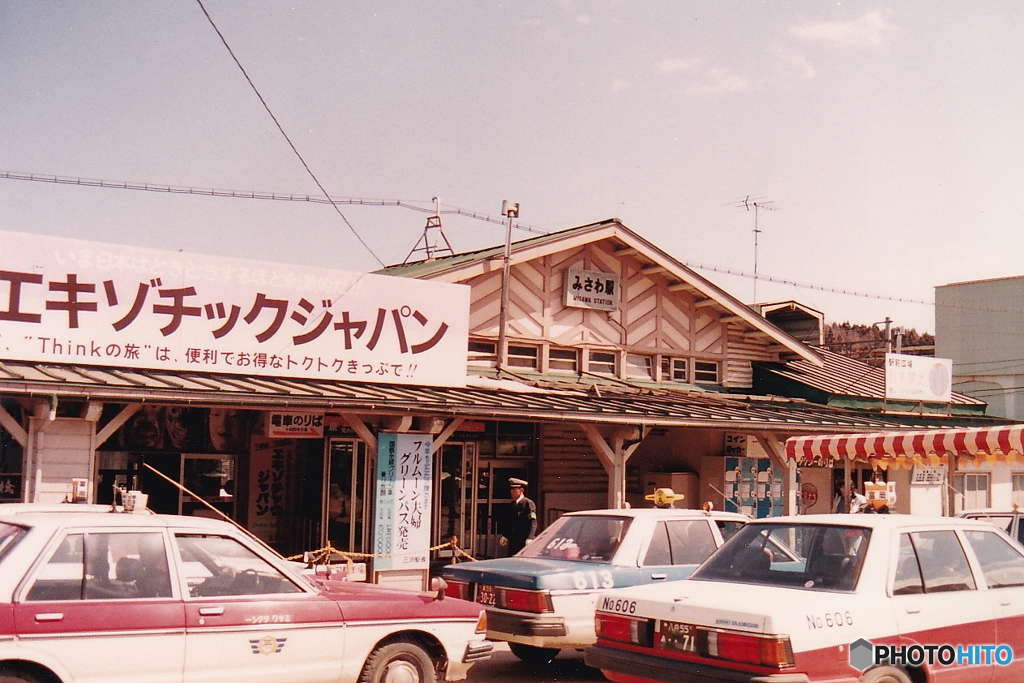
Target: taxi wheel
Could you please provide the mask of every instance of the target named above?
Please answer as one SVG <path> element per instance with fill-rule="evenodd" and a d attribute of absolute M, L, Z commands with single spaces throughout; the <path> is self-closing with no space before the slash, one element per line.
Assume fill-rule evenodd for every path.
<path fill-rule="evenodd" d="M 911 683 L 911 679 L 902 669 L 891 667 L 880 667 L 869 670 L 860 678 L 861 683 Z"/>
<path fill-rule="evenodd" d="M 359 679 L 359 683 L 436 683 L 437 679 L 434 663 L 424 649 L 413 642 L 403 640 L 390 643 L 375 650 L 368 658 Z"/>
<path fill-rule="evenodd" d="M 545 665 L 550 663 L 560 652 L 560 648 L 544 648 L 516 643 L 510 642 L 509 647 L 512 653 L 523 662 L 532 665 Z"/>

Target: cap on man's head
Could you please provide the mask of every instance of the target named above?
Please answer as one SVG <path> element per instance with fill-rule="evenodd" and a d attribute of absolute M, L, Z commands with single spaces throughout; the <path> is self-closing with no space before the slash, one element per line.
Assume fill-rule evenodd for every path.
<path fill-rule="evenodd" d="M 528 482 L 522 479 L 516 478 L 509 478 L 508 482 L 510 487 L 515 487 L 524 488 L 528 486 Z"/>

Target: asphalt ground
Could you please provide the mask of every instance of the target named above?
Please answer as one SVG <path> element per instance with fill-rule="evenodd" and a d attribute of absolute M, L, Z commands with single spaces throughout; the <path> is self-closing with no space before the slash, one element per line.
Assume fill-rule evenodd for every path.
<path fill-rule="evenodd" d="M 606 681 L 600 671 L 586 666 L 583 661 L 583 651 L 563 650 L 554 661 L 547 665 L 535 667 L 523 663 L 510 652 L 506 643 L 496 642 L 493 654 L 488 660 L 474 664 L 468 674 L 467 683 L 501 682 L 508 683 L 561 683 Z"/>

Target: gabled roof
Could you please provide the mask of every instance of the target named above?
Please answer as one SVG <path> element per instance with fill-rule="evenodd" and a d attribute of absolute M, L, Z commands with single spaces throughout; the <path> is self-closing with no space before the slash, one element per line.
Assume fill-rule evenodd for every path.
<path fill-rule="evenodd" d="M 705 301 L 728 317 L 728 321 L 764 335 L 780 346 L 811 364 L 819 366 L 823 363 L 814 351 L 777 327 L 727 292 L 625 226 L 616 218 L 513 242 L 511 246 L 511 264 L 523 263 L 571 248 L 604 240 L 613 241 L 617 254 L 634 257 L 642 263 L 645 274 L 662 274 L 669 282 L 668 289 L 675 291 L 687 291 Z M 501 268 L 504 255 L 504 244 L 490 248 L 402 265 L 390 266 L 378 273 L 404 277 L 452 282 L 460 282 Z"/>
<path fill-rule="evenodd" d="M 802 360 L 796 360 L 785 363 L 755 363 L 756 367 L 780 378 L 784 378 L 832 396 L 842 396 L 863 398 L 881 401 L 885 400 L 885 370 L 852 358 L 819 348 L 815 350 L 823 361 L 823 365 L 817 366 Z M 968 406 L 986 406 L 986 402 L 964 394 L 953 392 L 951 403 L 955 405 Z"/>

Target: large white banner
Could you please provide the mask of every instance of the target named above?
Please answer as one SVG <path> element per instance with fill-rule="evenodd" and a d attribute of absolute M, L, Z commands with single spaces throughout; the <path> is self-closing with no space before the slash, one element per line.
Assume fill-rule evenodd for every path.
<path fill-rule="evenodd" d="M 885 398 L 890 399 L 898 399 L 929 402 L 951 403 L 952 360 L 932 357 L 885 353 Z"/>
<path fill-rule="evenodd" d="M 124 367 L 443 386 L 464 386 L 468 337 L 469 286 L 412 279 L 172 252 L 0 231 L 0 358 Z"/>

